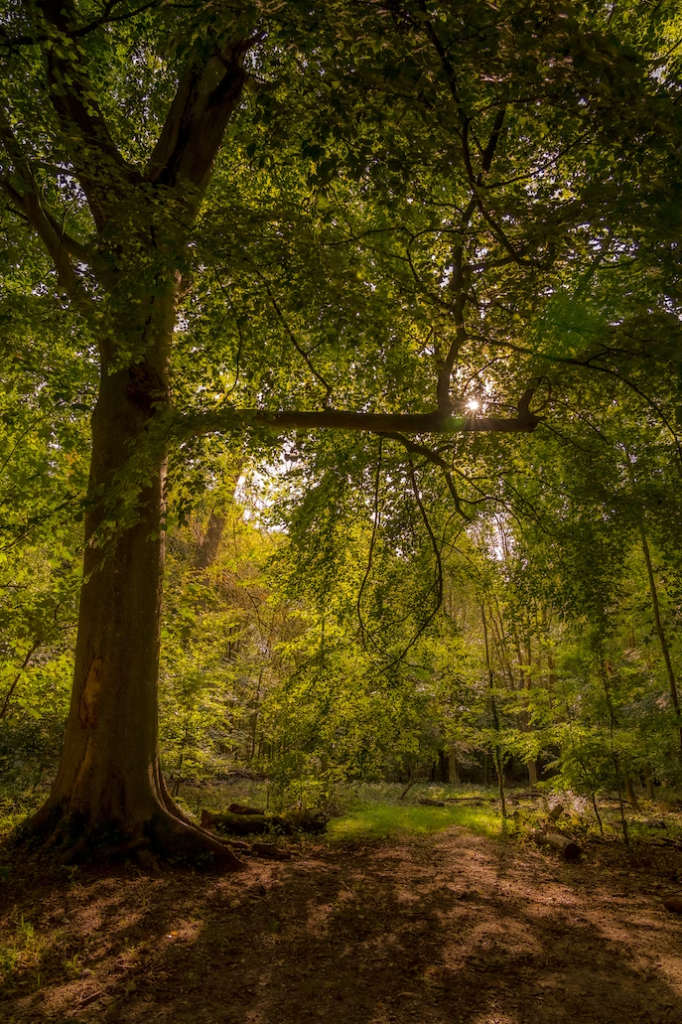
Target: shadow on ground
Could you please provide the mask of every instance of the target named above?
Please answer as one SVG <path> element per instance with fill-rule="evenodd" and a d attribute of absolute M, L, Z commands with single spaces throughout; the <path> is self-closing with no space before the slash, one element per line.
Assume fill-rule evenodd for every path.
<path fill-rule="evenodd" d="M 678 955 L 682 924 L 662 907 L 662 898 L 678 889 L 671 881 L 670 859 L 646 867 L 595 860 L 568 866 L 534 850 L 499 844 L 456 828 L 427 839 L 398 841 L 345 850 L 315 850 L 288 863 L 252 862 L 244 873 L 224 877 L 179 873 L 148 877 L 126 868 L 113 877 L 72 870 L 41 877 L 34 865 L 14 866 L 2 886 L 1 937 L 5 950 L 23 945 L 0 993 L 0 1018 L 14 1024 L 43 1021 L 167 1022 L 171 1024 L 298 1024 L 322 1020 L 334 1024 L 569 1024 L 660 1024 L 682 1020 L 682 965 Z"/>

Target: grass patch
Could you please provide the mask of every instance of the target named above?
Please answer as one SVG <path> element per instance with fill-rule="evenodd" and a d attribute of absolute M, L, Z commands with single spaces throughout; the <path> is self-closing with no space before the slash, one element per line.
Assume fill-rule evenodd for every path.
<path fill-rule="evenodd" d="M 0 788 L 0 842 L 8 837 L 13 830 L 22 824 L 24 820 L 38 809 L 46 797 L 48 789 L 37 790 L 33 788 L 24 790 L 15 790 L 10 786 Z"/>
<path fill-rule="evenodd" d="M 503 834 L 503 823 L 497 806 L 487 803 L 482 806 L 447 804 L 444 808 L 424 806 L 418 803 L 420 797 L 441 800 L 451 797 L 481 797 L 488 800 L 497 796 L 496 791 L 478 786 L 455 786 L 424 783 L 414 786 L 404 798 L 400 799 L 404 785 L 380 782 L 338 785 L 330 796 L 330 802 L 336 809 L 324 836 L 329 843 L 357 842 L 409 835 L 424 836 L 444 830 L 453 825 L 461 825 L 476 833 L 496 838 Z M 236 779 L 229 782 L 199 787 L 183 786 L 181 792 L 183 806 L 199 817 L 202 808 L 215 812 L 223 812 L 232 801 L 263 807 L 267 805 L 267 786 L 264 782 Z"/>
<path fill-rule="evenodd" d="M 399 800 L 402 787 L 383 784 L 359 786 L 353 800 L 340 817 L 332 819 L 328 825 L 327 836 L 332 843 L 383 839 L 407 835 L 423 836 L 442 831 L 454 825 L 463 826 L 476 833 L 496 838 L 502 834 L 502 820 L 498 809 L 489 803 L 482 806 L 448 804 L 444 807 L 431 807 L 418 804 L 419 796 L 426 796 L 432 799 L 442 799 L 447 796 L 476 796 L 489 797 L 493 793 L 474 788 L 421 786 L 413 788 L 404 801 Z"/>
<path fill-rule="evenodd" d="M 454 825 L 462 825 L 477 833 L 496 837 L 500 835 L 502 823 L 499 813 L 490 806 L 466 808 L 439 808 L 408 804 L 401 806 L 390 804 L 359 804 L 342 817 L 334 819 L 328 825 L 327 834 L 331 842 L 342 842 L 388 838 L 403 835 L 426 835 L 438 832 Z"/>

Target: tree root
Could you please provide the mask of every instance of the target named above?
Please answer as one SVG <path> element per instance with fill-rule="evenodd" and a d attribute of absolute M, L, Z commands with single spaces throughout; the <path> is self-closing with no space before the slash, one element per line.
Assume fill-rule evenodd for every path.
<path fill-rule="evenodd" d="M 155 855 L 170 862 L 186 863 L 201 867 L 215 867 L 224 871 L 237 871 L 245 866 L 230 848 L 217 837 L 193 823 L 176 806 L 168 807 L 164 798 L 164 803 L 159 802 L 148 818 L 140 822 L 106 821 L 95 822 L 65 807 L 53 806 L 49 814 L 39 814 L 29 821 L 16 836 L 15 842 L 19 845 L 25 842 L 45 852 L 54 853 L 62 865 L 70 865 L 83 860 L 108 861 L 131 857 L 144 869 L 157 870 Z"/>
<path fill-rule="evenodd" d="M 163 854 L 172 858 L 186 858 L 196 861 L 211 857 L 217 866 L 228 871 L 240 870 L 245 866 L 230 849 L 209 833 L 165 810 L 152 821 L 152 839 L 154 847 L 159 848 Z"/>
<path fill-rule="evenodd" d="M 205 826 L 189 818 L 185 813 L 178 805 L 168 791 L 162 776 L 161 779 L 161 795 L 165 808 L 172 817 L 180 821 L 192 829 L 200 832 L 212 840 L 220 843 L 221 845 L 231 847 L 232 849 L 245 850 L 249 849 L 248 844 L 242 842 L 234 839 L 221 836 L 205 827 Z"/>

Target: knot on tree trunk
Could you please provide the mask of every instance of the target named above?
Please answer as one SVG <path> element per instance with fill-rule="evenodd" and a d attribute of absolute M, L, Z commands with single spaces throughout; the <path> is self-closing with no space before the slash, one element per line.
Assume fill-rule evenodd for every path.
<path fill-rule="evenodd" d="M 168 391 L 167 386 L 156 369 L 145 360 L 129 367 L 128 373 L 129 379 L 126 389 L 126 398 L 147 417 L 153 414 L 154 406 L 158 404 L 166 404 L 168 397 Z"/>

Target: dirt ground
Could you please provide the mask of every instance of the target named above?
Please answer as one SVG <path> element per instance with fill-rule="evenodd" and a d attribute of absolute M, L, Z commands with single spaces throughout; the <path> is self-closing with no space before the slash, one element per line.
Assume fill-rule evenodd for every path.
<path fill-rule="evenodd" d="M 310 845 L 296 860 L 276 862 L 251 859 L 245 871 L 227 876 L 178 871 L 152 876 L 122 865 L 115 874 L 87 869 L 47 869 L 36 862 L 9 863 L 0 882 L 0 950 L 24 944 L 0 994 L 0 1019 L 9 1024 L 49 1021 L 166 1022 L 176 1024 L 290 1024 L 323 1021 L 335 1024 L 593 1024 L 678 1024 L 682 1019 L 682 919 L 663 908 L 664 898 L 682 894 L 682 852 L 653 846 L 629 855 L 604 845 L 591 848 L 581 863 L 567 864 L 530 846 L 496 842 L 454 826 L 441 834 L 341 849 Z"/>

